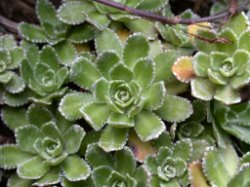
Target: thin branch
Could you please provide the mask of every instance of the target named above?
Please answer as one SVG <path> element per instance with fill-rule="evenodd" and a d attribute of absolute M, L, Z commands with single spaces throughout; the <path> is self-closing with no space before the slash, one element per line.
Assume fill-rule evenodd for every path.
<path fill-rule="evenodd" d="M 206 17 L 200 18 L 186 19 L 182 19 L 178 17 L 170 18 L 156 14 L 154 13 L 141 10 L 130 7 L 127 6 L 120 3 L 115 2 L 110 0 L 92 0 L 99 3 L 115 8 L 143 18 L 160 22 L 164 24 L 174 25 L 179 24 L 184 24 L 188 25 L 196 23 L 205 22 L 212 22 L 221 19 L 229 17 L 232 13 L 231 11 L 227 11 L 214 15 Z M 247 6 L 250 2 L 250 0 L 246 0 L 244 3 L 244 6 L 240 6 L 236 7 L 236 9 L 235 13 L 240 12 L 246 8 L 246 4 Z"/>
<path fill-rule="evenodd" d="M 11 32 L 16 34 L 18 33 L 17 28 L 17 23 L 10 20 L 0 15 L 0 25 L 4 26 L 5 27 Z"/>

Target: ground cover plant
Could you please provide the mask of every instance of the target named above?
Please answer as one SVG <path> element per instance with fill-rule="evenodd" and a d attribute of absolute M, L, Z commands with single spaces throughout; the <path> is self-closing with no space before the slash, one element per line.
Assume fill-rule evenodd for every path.
<path fill-rule="evenodd" d="M 13 28 L 0 15 L 0 23 L 17 31 L 18 35 L 11 33 L 0 35 L 0 95 L 1 109 L 0 142 L 0 185 L 11 187 L 49 186 L 78 187 L 170 187 L 250 187 L 250 104 L 249 100 L 250 68 L 250 38 L 248 2 L 235 0 L 210 2 L 202 7 L 202 1 L 186 1 L 195 5 L 194 9 L 175 9 L 176 1 L 158 0 L 64 0 L 57 4 L 49 0 L 35 0 L 35 10 L 39 23 L 21 22 Z M 206 13 L 200 13 L 203 8 Z"/>

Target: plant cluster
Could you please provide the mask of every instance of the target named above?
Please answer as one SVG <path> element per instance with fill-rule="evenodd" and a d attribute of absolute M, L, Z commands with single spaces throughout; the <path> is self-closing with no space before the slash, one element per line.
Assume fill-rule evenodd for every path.
<path fill-rule="evenodd" d="M 212 186 L 223 187 L 250 186 L 250 162 L 250 103 L 242 100 L 241 93 L 250 83 L 250 38 L 249 21 L 243 12 L 232 17 L 219 28 L 207 22 L 189 25 L 166 25 L 152 22 L 99 3 L 87 0 L 66 0 L 57 8 L 48 0 L 37 0 L 36 11 L 41 25 L 34 25 L 27 23 L 20 23 L 18 27 L 22 40 L 17 43 L 12 35 L 0 35 L 0 82 L 1 120 L 13 133 L 13 142 L 0 145 L 0 180 L 10 174 L 7 183 L 8 187 L 52 186 L 57 185 L 65 187 L 176 187 L 184 186 L 207 187 Z M 167 0 L 117 0 L 116 2 L 144 11 L 149 11 L 170 17 L 174 16 Z M 199 17 L 193 11 L 187 10 L 179 16 L 184 19 Z M 218 2 L 211 8 L 211 14 L 216 13 L 224 4 Z"/>

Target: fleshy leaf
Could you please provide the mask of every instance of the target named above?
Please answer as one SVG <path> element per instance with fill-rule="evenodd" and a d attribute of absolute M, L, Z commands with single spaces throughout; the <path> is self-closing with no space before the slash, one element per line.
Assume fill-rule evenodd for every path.
<path fill-rule="evenodd" d="M 191 181 L 190 179 L 192 185 L 194 186 L 192 187 L 209 187 L 209 186 L 206 181 L 206 179 L 202 171 L 202 168 L 200 163 L 198 162 L 192 162 L 194 163 L 190 163 L 188 167 L 189 167 L 189 171 L 191 179 Z"/>
<path fill-rule="evenodd" d="M 26 113 L 29 124 L 32 125 L 39 127 L 39 128 L 44 124 L 51 121 L 54 121 L 54 118 L 52 114 L 47 108 L 37 105 L 31 105 L 28 109 L 27 113 Z"/>
<path fill-rule="evenodd" d="M 71 30 L 69 34 L 67 39 L 73 43 L 80 44 L 78 43 L 83 43 L 87 42 L 91 40 L 95 37 L 96 32 L 97 32 L 95 28 L 89 24 L 82 24 L 78 26 L 74 26 Z"/>
<path fill-rule="evenodd" d="M 181 57 L 177 59 L 177 60 L 172 67 L 172 71 L 176 78 L 182 82 L 188 83 L 192 78 L 194 75 L 194 71 L 192 63 L 192 58 L 190 57 Z"/>
<path fill-rule="evenodd" d="M 143 87 L 141 88 L 145 88 L 145 89 L 151 85 L 154 80 L 155 73 L 154 64 L 150 59 L 141 59 L 143 60 L 139 60 L 134 67 L 133 71 L 134 73 L 134 79 Z M 145 76 L 146 75 L 148 76 Z"/>
<path fill-rule="evenodd" d="M 19 175 L 16 174 L 12 174 L 9 179 L 8 182 L 7 186 L 10 187 L 28 187 L 32 186 L 32 180 L 24 179 L 23 179 L 17 176 Z"/>
<path fill-rule="evenodd" d="M 114 127 L 120 128 L 133 127 L 134 125 L 134 120 L 133 118 L 129 118 L 128 116 L 124 114 L 121 114 L 114 112 L 112 113 L 111 114 L 109 118 L 108 117 L 107 124 L 108 124 Z"/>
<path fill-rule="evenodd" d="M 118 55 L 121 55 L 122 51 L 122 47 L 121 42 L 118 37 L 112 30 L 107 29 L 103 31 L 98 35 L 96 36 L 95 41 L 95 45 L 97 52 L 99 55 L 106 51 L 114 50 Z"/>
<path fill-rule="evenodd" d="M 211 184 L 222 187 L 226 187 L 228 182 L 233 175 L 236 174 L 238 165 L 238 157 L 233 147 L 230 146 L 225 149 L 216 149 L 212 148 L 208 150 L 205 154 L 203 161 L 203 169 L 207 177 Z"/>
<path fill-rule="evenodd" d="M 136 162 L 133 155 L 132 151 L 127 147 L 124 147 L 123 150 L 120 150 L 115 153 L 115 162 L 114 169 L 120 173 L 124 175 L 132 175 L 136 167 Z"/>
<path fill-rule="evenodd" d="M 212 84 L 209 80 L 202 78 L 198 78 L 198 77 L 191 80 L 191 85 L 192 95 L 197 98 L 203 100 L 208 101 L 212 99 L 214 95 L 215 89 L 215 87 L 213 83 Z"/>
<path fill-rule="evenodd" d="M 165 129 L 165 125 L 161 119 L 153 113 L 149 111 L 145 110 L 140 112 L 135 116 L 135 130 L 139 138 L 143 141 L 147 141 L 158 138 L 162 133 Z"/>
<path fill-rule="evenodd" d="M 0 37 L 0 48 L 3 49 L 9 50 L 16 47 L 16 42 L 13 36 L 14 35 L 7 34 Z"/>
<path fill-rule="evenodd" d="M 43 164 L 43 159 L 37 156 L 36 156 L 31 159 L 21 163 L 21 164 L 18 165 L 17 172 L 18 176 L 22 177 L 20 178 L 31 179 L 37 179 L 43 176 L 49 169 L 47 165 L 45 164 Z"/>
<path fill-rule="evenodd" d="M 69 128 L 66 132 L 65 131 L 64 137 L 67 141 L 65 143 L 65 149 L 68 154 L 72 154 L 76 153 L 79 149 L 82 141 L 85 135 L 85 132 L 83 128 L 78 125 L 74 125 L 70 127 Z"/>
<path fill-rule="evenodd" d="M 100 73 L 95 64 L 91 62 L 86 58 L 80 57 L 82 58 L 77 59 L 74 63 L 71 70 L 71 75 L 73 78 L 73 82 L 75 83 L 82 88 L 85 88 L 90 89 L 93 84 L 100 78 Z"/>
<path fill-rule="evenodd" d="M 167 121 L 172 122 L 179 122 L 183 121 L 189 117 L 193 112 L 192 104 L 187 99 L 176 96 L 166 95 L 164 99 L 164 102 L 162 106 L 158 109 L 156 113 L 162 118 Z"/>
<path fill-rule="evenodd" d="M 236 90 L 232 90 L 234 89 L 229 86 L 223 86 L 225 87 L 219 88 L 216 90 L 214 98 L 226 104 L 232 104 L 239 103 L 241 100 L 240 93 Z"/>
<path fill-rule="evenodd" d="M 73 25 L 77 25 L 82 23 L 84 22 L 86 18 L 84 14 L 83 15 L 83 11 L 85 8 L 85 4 L 81 2 L 75 1 L 71 1 L 67 2 L 60 7 L 57 14 L 58 17 L 62 22 Z"/>
<path fill-rule="evenodd" d="M 243 32 L 240 36 L 239 41 L 239 47 L 240 49 L 244 49 L 248 51 L 250 51 L 250 47 L 248 42 L 246 41 L 249 41 L 250 37 L 250 31 L 245 31 L 247 32 Z"/>
<path fill-rule="evenodd" d="M 110 78 L 113 80 L 122 80 L 126 82 L 130 82 L 132 80 L 133 76 L 133 72 L 128 68 L 124 65 L 120 63 L 119 63 L 114 66 L 113 67 L 110 71 L 109 74 L 110 72 Z"/>
<path fill-rule="evenodd" d="M 93 98 L 91 94 L 85 93 L 71 93 L 73 94 L 68 94 L 63 97 L 59 105 L 59 110 L 62 115 L 67 119 L 72 121 L 78 119 L 79 119 L 83 116 L 82 115 L 80 111 L 80 108 L 84 105 L 93 101 Z"/>
<path fill-rule="evenodd" d="M 122 149 L 126 143 L 127 142 L 127 138 L 128 130 L 127 128 L 117 128 L 109 126 L 107 126 L 104 130 L 100 138 L 98 145 L 107 152 L 118 150 Z"/>
<path fill-rule="evenodd" d="M 22 150 L 28 152 L 32 153 L 36 153 L 36 151 L 34 149 L 35 142 L 37 138 L 42 138 L 42 135 L 41 130 L 34 126 L 24 126 L 17 129 L 15 135 L 16 135 L 16 139 L 18 147 Z"/>
<path fill-rule="evenodd" d="M 47 37 L 45 33 L 42 29 L 42 28 L 31 24 L 25 23 L 20 23 L 18 28 L 21 33 L 22 36 L 27 40 L 31 42 L 40 43 L 44 43 L 48 42 L 48 41 Z"/>
<path fill-rule="evenodd" d="M 144 102 L 144 107 L 147 109 L 151 110 L 155 110 L 161 107 L 164 101 L 164 97 L 166 92 L 164 84 L 164 82 L 162 81 L 160 82 L 153 83 L 151 87 L 146 90 L 142 93 L 142 97 L 143 97 L 145 101 Z"/>
<path fill-rule="evenodd" d="M 138 33 L 139 34 L 134 34 L 128 38 L 124 47 L 123 56 L 124 63 L 130 68 L 133 68 L 138 60 L 141 58 L 147 57 L 149 53 L 149 44 L 147 40 L 143 35 Z"/>
<path fill-rule="evenodd" d="M 107 183 L 107 181 L 110 175 L 111 175 L 112 170 L 113 169 L 107 166 L 101 166 L 99 167 L 94 169 L 91 176 L 92 176 L 92 178 L 94 182 L 95 186 L 105 186 Z"/>
<path fill-rule="evenodd" d="M 138 8 L 141 9 L 149 11 L 156 11 L 160 9 L 169 2 L 167 1 L 169 0 L 165 1 L 167 0 L 155 0 L 157 1 L 153 0 L 155 1 L 151 0 L 147 0 L 149 1 L 142 1 L 142 2 L 139 6 Z"/>
<path fill-rule="evenodd" d="M 55 51 L 57 54 L 58 59 L 60 63 L 67 66 L 71 66 L 73 63 L 75 59 L 76 53 L 74 46 L 68 42 L 62 42 L 58 44 L 55 47 Z"/>
<path fill-rule="evenodd" d="M 103 104 L 89 103 L 91 104 L 86 104 L 86 105 L 80 108 L 80 112 L 81 112 L 85 120 L 89 123 L 92 128 L 96 131 L 100 130 L 105 124 L 105 123 L 110 115 L 111 112 L 107 106 Z"/>
<path fill-rule="evenodd" d="M 25 84 L 22 78 L 15 74 L 13 74 L 10 80 L 5 86 L 6 89 L 11 93 L 16 94 L 14 93 L 19 93 L 23 91 L 25 87 Z"/>
<path fill-rule="evenodd" d="M 7 107 L 7 106 L 3 108 L 1 112 L 1 117 L 4 122 L 9 128 L 13 130 L 19 127 L 21 127 L 27 124 L 26 116 L 26 112 L 25 108 L 17 108 Z M 16 115 L 15 116 L 15 117 L 12 116 Z"/>
<path fill-rule="evenodd" d="M 112 167 L 113 165 L 113 159 L 110 154 L 109 154 L 105 152 L 96 144 L 89 144 L 87 149 L 86 152 L 86 156 L 85 154 L 86 159 L 90 164 L 93 168 L 96 168 L 100 166 L 108 166 Z"/>
<path fill-rule="evenodd" d="M 77 156 L 68 156 L 65 160 L 62 165 L 63 172 L 65 177 L 70 181 L 76 181 L 85 180 L 88 176 L 89 178 L 90 172 L 90 168 L 86 162 L 84 160 Z"/>
<path fill-rule="evenodd" d="M 22 151 L 15 145 L 5 145 L 0 147 L 0 156 L 1 154 L 0 161 L 0 165 L 2 168 L 9 169 L 15 169 L 18 165 L 19 164 L 27 160 L 28 160 L 33 157 L 33 155 L 29 153 Z"/>

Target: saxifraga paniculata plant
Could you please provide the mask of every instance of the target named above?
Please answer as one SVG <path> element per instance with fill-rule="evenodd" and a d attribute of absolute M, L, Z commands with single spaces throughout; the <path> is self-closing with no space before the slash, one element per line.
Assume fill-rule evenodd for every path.
<path fill-rule="evenodd" d="M 14 136 L 9 143 L 0 146 L 0 179 L 7 180 L 7 187 L 53 186 L 76 187 L 160 187 L 237 187 L 250 186 L 249 120 L 250 112 L 249 102 L 228 106 L 224 105 L 241 102 L 239 91 L 250 82 L 250 33 L 246 17 L 242 14 L 233 17 L 218 30 L 212 30 L 209 23 L 170 26 L 152 22 L 107 6 L 88 0 L 64 0 L 57 10 L 50 0 L 36 0 L 36 12 L 40 22 L 39 26 L 27 23 L 19 23 L 18 30 L 23 39 L 18 45 L 12 35 L 0 36 L 0 72 L 1 120 L 12 131 Z M 116 0 L 116 2 L 135 8 L 152 12 L 169 17 L 173 17 L 168 0 Z M 197 17 L 190 10 L 186 10 L 179 16 L 183 18 Z M 192 95 L 199 99 L 190 101 L 180 96 L 190 97 L 188 91 L 190 82 Z M 221 8 L 214 5 L 211 12 L 216 12 Z"/>
<path fill-rule="evenodd" d="M 85 181 L 90 175 L 90 167 L 77 153 L 85 136 L 85 132 L 83 128 L 66 120 L 58 114 L 54 115 L 52 113 L 49 109 L 39 105 L 31 105 L 26 112 L 24 108 L 15 109 L 8 107 L 3 108 L 2 113 L 2 118 L 7 126 L 15 131 L 16 144 L 9 144 L 0 146 L 0 167 L 8 170 L 17 168 L 16 172 L 18 176 L 14 177 L 16 181 L 10 181 L 13 183 L 24 180 L 25 182 L 29 181 L 30 185 L 41 186 L 51 185 L 64 182 L 69 183 L 71 182 L 82 181 L 83 186 Z M 17 112 L 19 118 L 19 122 L 17 125 L 15 120 L 11 116 Z"/>
<path fill-rule="evenodd" d="M 250 36 L 248 26 L 249 23 L 245 15 L 242 13 L 233 18 L 222 27 L 218 34 L 210 30 L 201 30 L 198 34 L 202 37 L 212 40 L 216 38 L 224 41 L 218 42 L 208 42 L 196 39 L 195 44 L 199 51 L 192 58 L 193 69 L 195 76 L 191 80 L 191 91 L 193 96 L 202 100 L 209 101 L 213 99 L 213 98 L 226 104 L 233 104 L 241 102 L 241 98 L 239 90 L 250 82 L 250 49 L 248 43 Z"/>
<path fill-rule="evenodd" d="M 154 60 L 149 57 L 149 44 L 146 38 L 142 35 L 137 33 L 130 36 L 123 47 L 115 33 L 108 28 L 98 35 L 95 40 L 96 51 L 98 55 L 95 63 L 87 58 L 81 57 L 75 61 L 71 69 L 71 77 L 73 82 L 81 88 L 89 90 L 91 93 L 83 93 L 79 92 L 66 95 L 60 102 L 59 110 L 66 119 L 72 120 L 84 118 L 95 131 L 103 131 L 98 144 L 106 151 L 112 151 L 122 149 L 126 143 L 128 134 L 130 128 L 134 128 L 137 134 L 142 141 L 148 141 L 157 138 L 165 129 L 165 125 L 162 120 L 173 122 L 179 122 L 184 120 L 192 114 L 192 104 L 187 100 L 180 97 L 166 94 L 164 83 L 161 79 L 156 81 L 157 74 Z"/>

